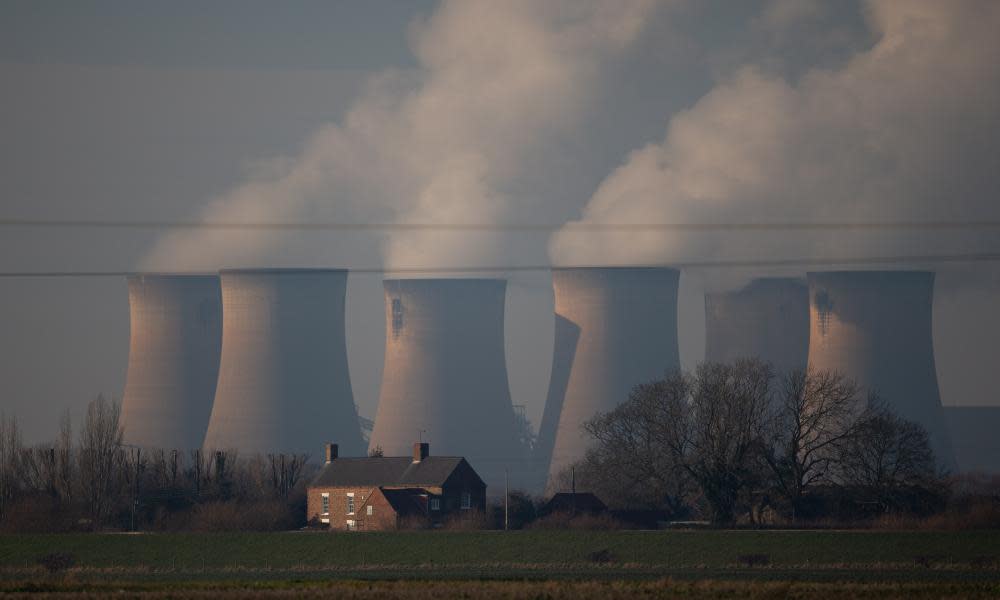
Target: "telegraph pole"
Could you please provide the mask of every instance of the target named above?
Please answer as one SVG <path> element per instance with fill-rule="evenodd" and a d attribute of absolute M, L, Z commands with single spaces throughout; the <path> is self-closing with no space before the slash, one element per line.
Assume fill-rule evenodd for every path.
<path fill-rule="evenodd" d="M 509 527 L 509 484 L 508 469 L 505 468 L 505 499 L 504 508 L 505 512 L 504 517 L 504 526 L 505 532 Z"/>

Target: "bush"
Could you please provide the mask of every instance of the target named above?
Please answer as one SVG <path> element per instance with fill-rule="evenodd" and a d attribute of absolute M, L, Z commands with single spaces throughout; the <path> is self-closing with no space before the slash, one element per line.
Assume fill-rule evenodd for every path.
<path fill-rule="evenodd" d="M 582 513 L 574 515 L 564 512 L 556 512 L 535 520 L 526 529 L 553 530 L 563 529 L 580 530 L 615 530 L 628 529 L 627 524 L 607 513 L 598 514 Z"/>
<path fill-rule="evenodd" d="M 284 502 L 272 500 L 245 503 L 227 502 L 212 502 L 196 506 L 190 520 L 191 531 L 211 532 L 232 531 L 276 531 L 293 529 L 298 526 L 295 517 L 295 511 Z"/>
<path fill-rule="evenodd" d="M 493 528 L 491 520 L 484 511 L 476 510 L 471 510 L 467 511 L 461 511 L 452 515 L 442 523 L 442 528 L 446 530 L 457 531 L 487 530 Z"/>

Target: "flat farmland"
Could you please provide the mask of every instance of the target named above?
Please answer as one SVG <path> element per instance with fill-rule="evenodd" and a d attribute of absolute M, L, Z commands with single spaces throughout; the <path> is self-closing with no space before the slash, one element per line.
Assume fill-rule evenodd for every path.
<path fill-rule="evenodd" d="M 705 598 L 788 597 L 873 598 L 1000 597 L 1000 532 L 802 531 L 699 530 L 691 531 L 524 531 L 351 533 L 107 534 L 26 535 L 0 536 L 0 595 L 28 594 L 58 597 L 99 597 L 121 593 L 139 597 L 208 597 L 281 596 L 371 598 L 490 597 L 503 598 L 565 598 L 666 597 Z M 72 560 L 53 572 L 43 567 L 38 559 L 57 553 Z"/>
<path fill-rule="evenodd" d="M 39 558 L 52 553 L 70 554 L 77 568 L 188 572 L 226 570 L 297 571 L 320 570 L 361 572 L 466 569 L 493 572 L 523 571 L 527 574 L 564 570 L 601 572 L 620 570 L 653 571 L 749 570 L 759 572 L 788 569 L 801 570 L 871 569 L 913 571 L 974 570 L 992 574 L 1000 569 L 1000 532 L 828 531 L 703 530 L 699 531 L 526 531 L 338 533 L 294 532 L 269 533 L 81 534 L 0 536 L 0 570 L 35 569 Z"/>

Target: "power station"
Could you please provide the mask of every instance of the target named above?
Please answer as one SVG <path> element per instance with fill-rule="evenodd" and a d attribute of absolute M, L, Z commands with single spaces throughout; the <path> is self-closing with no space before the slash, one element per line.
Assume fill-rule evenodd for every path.
<path fill-rule="evenodd" d="M 955 464 L 952 446 L 940 400 L 932 337 L 932 309 L 934 273 L 919 271 L 842 271 L 808 273 L 810 308 L 809 369 L 835 371 L 853 379 L 867 391 L 874 392 L 902 417 L 917 422 L 927 429 L 939 464 L 950 467 Z"/>
<path fill-rule="evenodd" d="M 121 413 L 125 442 L 137 446 L 187 450 L 201 447 L 211 411 L 218 373 L 221 342 L 222 314 L 219 277 L 213 276 L 154 274 L 135 274 L 127 277 L 130 318 L 130 333 L 128 366 Z"/>
<path fill-rule="evenodd" d="M 582 425 L 599 412 L 607 412 L 626 400 L 635 385 L 662 378 L 666 373 L 680 369 L 677 329 L 677 307 L 679 271 L 667 268 L 587 267 L 552 269 L 556 322 L 552 377 L 538 442 L 537 461 L 548 466 L 548 487 L 552 487 L 566 468 L 583 457 L 589 444 Z"/>
<path fill-rule="evenodd" d="M 524 473 L 525 452 L 517 441 L 507 375 L 504 339 L 506 281 L 498 279 L 390 279 L 384 281 L 386 330 L 384 366 L 376 418 L 369 445 L 371 449 L 380 448 L 388 456 L 406 455 L 415 441 L 429 442 L 442 455 L 466 456 L 492 489 L 503 489 L 505 468 L 513 474 Z"/>
<path fill-rule="evenodd" d="M 315 453 L 326 442 L 335 440 L 346 455 L 360 455 L 364 450 L 348 369 L 345 330 L 345 299 L 348 271 L 333 269 L 258 269 L 254 270 L 225 270 L 220 273 L 223 311 L 222 344 L 218 383 L 211 418 L 204 444 L 206 449 L 235 449 L 247 453 Z"/>
<path fill-rule="evenodd" d="M 809 297 L 807 287 L 803 281 L 793 278 L 763 278 L 754 280 L 738 291 L 705 294 L 705 325 L 706 337 L 705 360 L 711 362 L 729 362 L 741 358 L 757 358 L 771 363 L 779 374 L 806 367 L 809 347 Z"/>

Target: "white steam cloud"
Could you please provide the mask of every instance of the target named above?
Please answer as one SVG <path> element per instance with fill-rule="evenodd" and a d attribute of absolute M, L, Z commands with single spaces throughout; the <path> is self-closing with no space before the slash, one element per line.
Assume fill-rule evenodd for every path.
<path fill-rule="evenodd" d="M 654 0 L 598 1 L 565 0 L 551 1 L 445 1 L 431 18 L 413 27 L 413 47 L 420 66 L 415 72 L 386 72 L 375 78 L 342 124 L 328 126 L 313 136 L 299 156 L 270 163 L 251 180 L 213 201 L 201 215 L 205 221 L 297 222 L 304 221 L 423 223 L 504 223 L 541 209 L 568 219 L 576 208 L 564 198 L 561 209 L 541 206 L 554 200 L 544 184 L 546 172 L 569 162 L 560 154 L 560 144 L 582 127 L 617 57 L 637 39 L 657 6 Z M 352 252 L 345 233 L 315 237 L 311 246 L 278 233 L 196 230 L 169 234 L 158 243 L 144 265 L 151 268 L 205 268 L 266 263 L 298 256 L 311 263 L 344 264 Z M 495 262 L 512 242 L 508 238 L 471 233 L 408 233 L 391 235 L 382 251 L 388 267 L 441 267 Z"/>
<path fill-rule="evenodd" d="M 997 220 L 1000 215 L 996 192 L 1000 187 L 1000 68 L 1000 3 L 987 1 L 875 0 L 867 4 L 867 17 L 875 43 L 837 68 L 810 69 L 794 81 L 768 73 L 766 67 L 747 65 L 719 84 L 691 108 L 672 117 L 664 140 L 634 151 L 598 188 L 581 216 L 584 223 L 715 223 Z M 895 233 L 884 231 L 845 234 L 732 232 L 667 232 L 584 235 L 566 228 L 553 237 L 549 250 L 554 263 L 628 264 L 715 259 L 774 259 L 912 254 L 976 249 L 997 251 L 995 239 L 963 233 Z M 798 13 L 775 12 L 767 23 L 773 28 L 799 19 Z"/>

